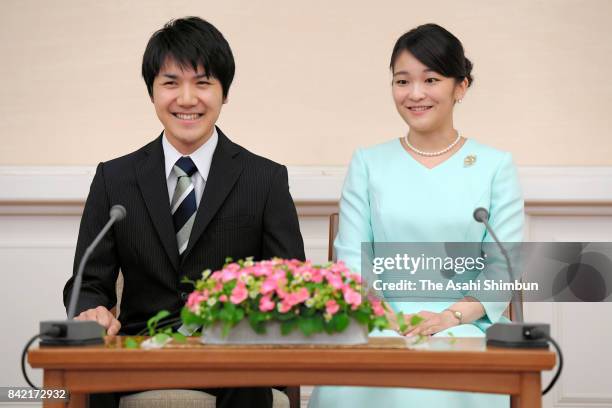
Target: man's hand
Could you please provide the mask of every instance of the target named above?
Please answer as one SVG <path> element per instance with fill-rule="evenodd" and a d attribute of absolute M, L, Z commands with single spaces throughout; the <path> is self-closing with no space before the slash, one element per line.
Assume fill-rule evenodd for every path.
<path fill-rule="evenodd" d="M 84 311 L 77 316 L 74 320 L 78 320 L 89 321 L 87 320 L 95 321 L 107 329 L 107 335 L 116 335 L 119 331 L 121 327 L 121 324 L 109 310 L 102 306 L 98 306 L 98 307 Z"/>

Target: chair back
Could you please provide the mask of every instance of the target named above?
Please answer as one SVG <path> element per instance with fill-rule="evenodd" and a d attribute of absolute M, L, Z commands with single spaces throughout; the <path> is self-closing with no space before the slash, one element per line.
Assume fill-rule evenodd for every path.
<path fill-rule="evenodd" d="M 329 226 L 328 259 L 330 261 L 336 261 L 336 255 L 334 245 L 334 241 L 336 236 L 338 232 L 339 224 L 339 213 L 331 213 L 329 220 Z"/>

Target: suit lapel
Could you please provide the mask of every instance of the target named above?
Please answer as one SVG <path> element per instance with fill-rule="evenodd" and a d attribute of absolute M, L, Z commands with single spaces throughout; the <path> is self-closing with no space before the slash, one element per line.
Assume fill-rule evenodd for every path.
<path fill-rule="evenodd" d="M 243 164 L 239 157 L 239 148 L 233 143 L 217 128 L 219 138 L 217 146 L 214 152 L 208 177 L 190 236 L 187 248 L 182 257 L 183 261 L 187 257 L 210 222 L 221 206 L 226 197 L 230 193 L 240 174 L 243 168 Z"/>
<path fill-rule="evenodd" d="M 138 183 L 151 218 L 159 236 L 163 246 L 170 259 L 176 271 L 179 266 L 178 248 L 171 215 L 165 172 L 164 155 L 160 136 L 148 146 L 149 148 L 145 150 L 145 155 L 137 166 L 136 171 Z"/>

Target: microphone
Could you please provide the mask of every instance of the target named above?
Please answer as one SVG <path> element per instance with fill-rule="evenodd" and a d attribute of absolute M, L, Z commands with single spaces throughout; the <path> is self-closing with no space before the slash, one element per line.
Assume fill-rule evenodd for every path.
<path fill-rule="evenodd" d="M 516 322 L 506 323 L 496 323 L 490 326 L 486 332 L 486 339 L 487 345 L 504 347 L 527 348 L 548 348 L 548 341 L 543 337 L 534 338 L 531 333 L 535 331 L 549 336 L 551 327 L 547 324 L 528 324 L 523 322 L 523 317 L 521 304 L 513 292 L 511 303 L 516 314 Z M 484 224 L 487 230 L 499 248 L 505 259 L 510 280 L 512 280 L 512 268 L 509 256 L 489 223 L 489 213 L 485 208 L 479 207 L 473 211 L 473 216 L 476 221 Z"/>
<path fill-rule="evenodd" d="M 111 219 L 115 219 L 115 221 L 119 221 L 123 220 L 126 216 L 126 210 L 124 206 L 120 205 L 114 205 L 110 210 L 109 214 Z"/>
<path fill-rule="evenodd" d="M 51 330 L 59 328 L 59 335 L 53 336 L 45 335 L 41 336 L 41 345 L 82 345 L 99 344 L 103 343 L 103 338 L 105 334 L 105 328 L 94 321 L 80 321 L 74 320 L 74 317 L 82 284 L 82 277 L 85 266 L 89 258 L 99 243 L 115 222 L 123 220 L 126 216 L 126 209 L 121 205 L 113 205 L 109 213 L 110 219 L 102 229 L 91 244 L 87 247 L 79 265 L 73 284 L 68 311 L 67 320 L 53 321 L 45 321 L 40 323 L 40 333 L 45 333 Z"/>
<path fill-rule="evenodd" d="M 476 221 L 484 224 L 487 230 L 496 243 L 505 259 L 507 267 L 509 279 L 512 280 L 512 268 L 510 260 L 508 255 L 503 245 L 502 245 L 488 221 L 489 217 L 489 213 L 486 209 L 482 207 L 478 207 L 473 211 L 473 216 Z M 523 322 L 523 317 L 522 308 L 520 302 L 516 297 L 514 292 L 511 300 L 514 311 L 516 315 L 516 320 L 521 323 Z"/>

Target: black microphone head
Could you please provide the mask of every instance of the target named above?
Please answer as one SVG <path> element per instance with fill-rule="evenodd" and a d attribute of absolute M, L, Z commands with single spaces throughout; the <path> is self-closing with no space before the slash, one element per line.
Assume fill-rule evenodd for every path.
<path fill-rule="evenodd" d="M 488 211 L 484 208 L 483 207 L 479 207 L 474 210 L 473 215 L 474 219 L 478 222 L 482 222 L 488 220 L 489 216 L 489 215 Z"/>
<path fill-rule="evenodd" d="M 110 210 L 110 218 L 114 218 L 118 221 L 119 221 L 125 218 L 126 214 L 126 210 L 124 206 L 120 205 L 114 205 Z"/>

